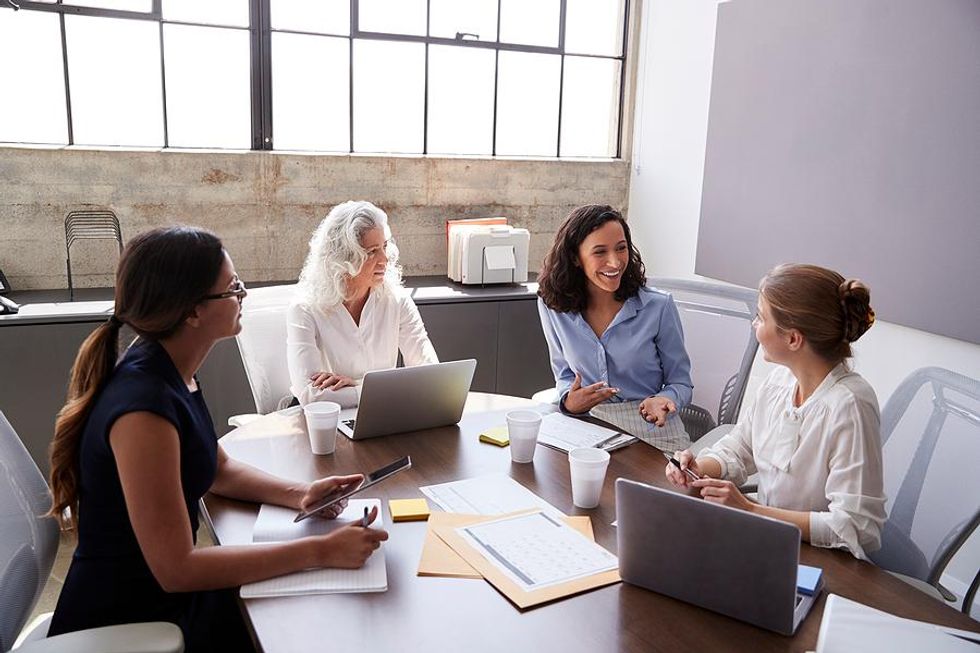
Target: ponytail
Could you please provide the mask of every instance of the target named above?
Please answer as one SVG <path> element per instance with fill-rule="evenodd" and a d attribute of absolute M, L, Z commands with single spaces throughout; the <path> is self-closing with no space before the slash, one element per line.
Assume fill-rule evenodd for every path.
<path fill-rule="evenodd" d="M 50 485 L 52 493 L 52 506 L 47 515 L 56 518 L 63 530 L 76 529 L 78 520 L 78 460 L 80 440 L 84 426 L 99 393 L 113 369 L 117 359 L 119 331 L 122 323 L 114 316 L 89 335 L 81 346 L 72 369 L 66 404 L 57 415 L 54 435 L 50 448 Z"/>

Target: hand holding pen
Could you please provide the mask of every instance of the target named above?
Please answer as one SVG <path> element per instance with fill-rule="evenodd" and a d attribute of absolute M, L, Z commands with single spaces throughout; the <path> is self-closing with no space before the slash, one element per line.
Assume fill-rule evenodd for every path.
<path fill-rule="evenodd" d="M 689 450 L 677 452 L 672 456 L 666 452 L 662 452 L 665 457 L 668 461 L 665 471 L 667 478 L 673 485 L 686 488 L 690 488 L 693 481 L 700 480 L 703 476 L 693 455 Z"/>

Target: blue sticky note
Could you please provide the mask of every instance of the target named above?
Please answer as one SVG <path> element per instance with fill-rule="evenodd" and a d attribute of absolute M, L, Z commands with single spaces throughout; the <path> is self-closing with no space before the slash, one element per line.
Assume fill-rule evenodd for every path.
<path fill-rule="evenodd" d="M 798 565 L 797 590 L 801 593 L 809 596 L 815 593 L 819 585 L 822 574 L 822 569 L 815 567 L 804 565 Z"/>

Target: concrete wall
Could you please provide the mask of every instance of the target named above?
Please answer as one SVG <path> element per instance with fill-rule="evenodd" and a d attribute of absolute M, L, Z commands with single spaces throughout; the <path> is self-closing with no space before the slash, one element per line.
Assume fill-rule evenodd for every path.
<path fill-rule="evenodd" d="M 635 237 L 651 275 L 693 277 L 699 222 L 717 8 L 720 0 L 650 0 L 643 5 L 633 152 L 633 178 L 630 189 L 631 223 Z M 880 321 L 855 346 L 854 367 L 873 385 L 882 407 L 904 377 L 917 368 L 932 364 L 980 379 L 980 346 L 974 344 Z M 941 583 L 962 598 L 980 563 L 980 530 L 972 536 L 948 566 Z M 758 355 L 745 396 L 750 402 L 759 383 L 772 367 Z M 951 501 L 975 502 L 977 498 L 948 492 Z M 974 601 L 973 618 L 980 618 L 980 601 Z M 976 474 L 976 462 L 966 467 L 963 473 Z"/>
<path fill-rule="evenodd" d="M 521 160 L 289 154 L 258 152 L 89 150 L 73 148 L 33 149 L 0 147 L 0 266 L 15 289 L 66 288 L 64 217 L 73 209 L 109 207 L 120 218 L 124 239 L 153 226 L 180 221 L 213 229 L 225 242 L 243 279 L 254 281 L 295 279 L 306 254 L 309 235 L 331 206 L 347 199 L 368 199 L 388 212 L 406 275 L 446 273 L 445 219 L 500 215 L 531 232 L 530 269 L 536 271 L 561 220 L 573 206 L 598 201 L 627 209 L 630 165 L 623 161 Z M 76 243 L 72 249 L 73 277 L 77 287 L 111 286 L 116 252 L 111 245 L 98 241 Z"/>

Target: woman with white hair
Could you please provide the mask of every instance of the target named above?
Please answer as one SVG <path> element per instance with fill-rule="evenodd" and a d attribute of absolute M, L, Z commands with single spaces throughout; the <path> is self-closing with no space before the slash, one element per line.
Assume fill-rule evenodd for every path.
<path fill-rule="evenodd" d="M 391 237 L 387 216 L 381 209 L 366 201 L 347 201 L 333 208 L 314 233 L 298 285 L 298 299 L 289 307 L 287 315 L 287 350 L 292 392 L 302 405 L 319 400 L 332 400 L 349 406 L 357 403 L 360 380 L 367 371 L 395 368 L 400 350 L 406 366 L 439 362 L 417 308 L 402 284 L 401 271 L 397 263 L 398 251 Z"/>

